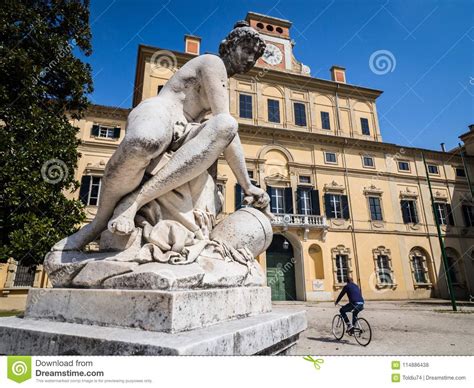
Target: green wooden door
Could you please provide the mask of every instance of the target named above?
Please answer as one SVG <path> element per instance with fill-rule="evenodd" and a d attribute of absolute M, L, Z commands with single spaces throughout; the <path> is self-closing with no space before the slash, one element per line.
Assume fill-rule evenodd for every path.
<path fill-rule="evenodd" d="M 271 288 L 272 300 L 282 301 L 283 300 L 296 300 L 295 266 L 293 258 L 293 249 L 287 240 L 282 235 L 274 235 L 272 243 L 266 253 L 267 279 L 267 283 Z"/>
<path fill-rule="evenodd" d="M 272 300 L 281 301 L 286 300 L 285 293 L 284 275 L 282 271 L 278 268 L 267 268 L 267 283 L 271 288 L 271 296 Z"/>

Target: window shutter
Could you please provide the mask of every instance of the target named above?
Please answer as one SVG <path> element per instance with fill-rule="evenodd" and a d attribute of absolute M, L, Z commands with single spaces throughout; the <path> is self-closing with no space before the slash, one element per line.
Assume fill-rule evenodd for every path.
<path fill-rule="evenodd" d="M 448 224 L 452 226 L 454 226 L 455 225 L 454 220 L 454 216 L 453 216 L 451 204 L 446 204 L 447 213 L 448 219 Z"/>
<path fill-rule="evenodd" d="M 99 136 L 99 125 L 93 125 L 91 131 L 91 136 Z"/>
<path fill-rule="evenodd" d="M 294 213 L 293 212 L 293 207 L 292 188 L 290 187 L 288 187 L 284 189 L 285 203 L 285 213 L 290 214 Z"/>
<path fill-rule="evenodd" d="M 92 176 L 87 175 L 83 175 L 85 176 L 82 176 L 81 181 L 79 196 L 79 200 L 85 205 L 87 205 L 88 200 L 91 177 Z"/>
<path fill-rule="evenodd" d="M 462 210 L 464 221 L 466 227 L 470 227 L 471 225 L 468 213 L 468 210 L 467 205 L 462 205 Z"/>
<path fill-rule="evenodd" d="M 314 189 L 311 189 L 310 193 L 311 197 L 312 213 L 314 215 L 320 215 L 321 213 L 320 208 L 319 195 L 319 191 Z"/>
<path fill-rule="evenodd" d="M 272 188 L 271 186 L 267 186 L 266 190 L 268 195 L 269 195 L 270 199 L 270 203 L 271 211 L 272 213 L 276 213 L 275 209 L 276 205 L 275 203 L 275 199 L 272 195 Z"/>
<path fill-rule="evenodd" d="M 440 220 L 438 211 L 437 210 L 437 205 L 435 202 L 433 210 L 434 214 L 435 222 L 438 224 L 440 224 Z"/>
<path fill-rule="evenodd" d="M 114 138 L 119 139 L 120 137 L 121 129 L 120 127 L 116 127 L 115 129 L 114 127 Z"/>
<path fill-rule="evenodd" d="M 341 195 L 341 201 L 343 217 L 346 220 L 350 218 L 349 208 L 348 199 L 347 195 Z"/>
<path fill-rule="evenodd" d="M 328 218 L 332 218 L 331 206 L 330 195 L 331 194 L 324 194 L 325 209 L 326 217 Z"/>
<path fill-rule="evenodd" d="M 299 214 L 303 214 L 302 210 L 303 206 L 302 199 L 302 190 L 299 186 L 296 191 L 297 207 L 297 213 Z"/>
<path fill-rule="evenodd" d="M 401 203 L 401 208 L 403 221 L 405 224 L 410 222 L 410 219 L 408 209 L 408 202 L 405 200 L 401 200 L 400 205 Z"/>
<path fill-rule="evenodd" d="M 417 209 L 417 205 L 416 201 L 413 201 L 414 218 L 414 220 L 413 220 L 415 224 L 418 224 L 419 222 L 418 212 Z"/>
<path fill-rule="evenodd" d="M 240 185 L 240 184 L 237 183 L 235 186 L 235 210 L 237 210 L 241 208 L 242 206 L 242 199 L 241 201 L 242 195 L 242 189 Z"/>

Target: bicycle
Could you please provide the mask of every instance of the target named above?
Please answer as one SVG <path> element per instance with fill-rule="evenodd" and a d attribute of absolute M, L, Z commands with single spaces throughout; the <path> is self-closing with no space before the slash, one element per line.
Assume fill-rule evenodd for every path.
<path fill-rule="evenodd" d="M 367 346 L 371 342 L 372 336 L 372 331 L 370 325 L 366 319 L 357 317 L 351 334 L 361 346 Z M 346 332 L 346 325 L 343 318 L 340 314 L 336 314 L 333 318 L 332 323 L 332 332 L 334 336 L 338 341 L 341 340 Z"/>

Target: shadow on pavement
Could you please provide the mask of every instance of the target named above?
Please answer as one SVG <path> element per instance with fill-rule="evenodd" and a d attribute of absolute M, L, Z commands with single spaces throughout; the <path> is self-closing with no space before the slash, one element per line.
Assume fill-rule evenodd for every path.
<path fill-rule="evenodd" d="M 317 341 L 329 343 L 342 344 L 353 345 L 357 345 L 345 339 L 339 340 L 334 339 L 336 338 L 330 337 L 307 337 L 307 339 Z"/>

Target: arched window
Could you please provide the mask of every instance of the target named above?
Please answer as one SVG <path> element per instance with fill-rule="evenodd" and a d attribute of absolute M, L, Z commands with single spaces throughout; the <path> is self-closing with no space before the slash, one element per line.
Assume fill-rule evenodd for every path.
<path fill-rule="evenodd" d="M 451 248 L 446 248 L 447 259 L 448 263 L 448 272 L 450 276 L 452 283 L 456 285 L 464 284 L 464 278 L 462 270 L 462 259 L 455 249 Z"/>
<path fill-rule="evenodd" d="M 413 279 L 415 286 L 424 286 L 432 284 L 430 273 L 430 262 L 429 257 L 427 253 L 424 249 L 420 248 L 413 248 L 410 252 L 409 256 Z"/>
<path fill-rule="evenodd" d="M 334 281 L 336 287 L 343 286 L 347 281 L 348 276 L 352 276 L 352 268 L 350 256 L 350 249 L 342 245 L 339 245 L 331 250 L 332 254 Z"/>
<path fill-rule="evenodd" d="M 373 250 L 373 255 L 377 282 L 376 287 L 382 288 L 390 286 L 394 286 L 396 284 L 393 270 L 392 266 L 391 251 L 383 246 L 379 246 L 379 247 Z"/>

